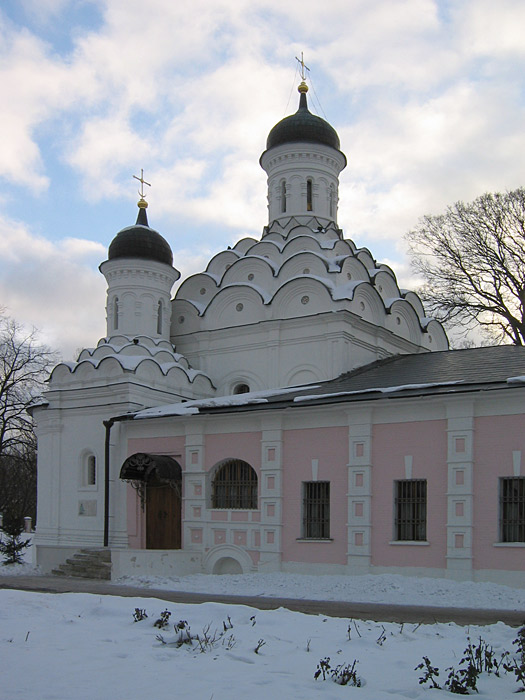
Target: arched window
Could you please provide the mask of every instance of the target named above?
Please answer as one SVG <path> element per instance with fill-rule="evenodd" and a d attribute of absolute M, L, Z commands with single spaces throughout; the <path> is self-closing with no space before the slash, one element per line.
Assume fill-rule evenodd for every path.
<path fill-rule="evenodd" d="M 312 180 L 308 178 L 307 183 L 307 211 L 313 211 L 313 187 Z"/>
<path fill-rule="evenodd" d="M 334 219 L 335 213 L 335 196 L 334 185 L 332 184 L 330 185 L 329 196 L 329 216 Z"/>
<path fill-rule="evenodd" d="M 119 301 L 118 297 L 115 297 L 113 303 L 113 326 L 114 330 L 118 330 L 118 325 Z"/>
<path fill-rule="evenodd" d="M 229 459 L 219 466 L 212 481 L 212 508 L 247 509 L 257 509 L 257 493 L 258 479 L 255 471 L 248 463 L 237 459 Z"/>
<path fill-rule="evenodd" d="M 248 384 L 244 383 L 240 383 L 235 386 L 233 390 L 233 394 L 237 395 L 240 394 L 248 393 L 250 392 L 250 388 Z"/>
<path fill-rule="evenodd" d="M 96 457 L 92 454 L 85 454 L 82 459 L 81 468 L 81 487 L 94 487 L 97 483 L 97 468 Z"/>
<path fill-rule="evenodd" d="M 281 212 L 284 213 L 286 212 L 286 183 L 284 179 L 281 183 Z"/>
<path fill-rule="evenodd" d="M 157 334 L 161 335 L 162 333 L 163 315 L 163 309 L 162 300 L 159 300 L 158 304 L 157 317 Z"/>

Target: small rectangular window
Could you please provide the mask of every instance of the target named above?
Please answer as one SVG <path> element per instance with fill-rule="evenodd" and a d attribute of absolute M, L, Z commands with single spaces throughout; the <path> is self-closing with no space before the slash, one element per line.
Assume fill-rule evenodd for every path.
<path fill-rule="evenodd" d="M 315 482 L 303 482 L 303 528 L 302 537 L 308 539 L 330 539 L 330 482 L 326 481 L 317 481 Z"/>
<path fill-rule="evenodd" d="M 500 479 L 500 494 L 499 492 L 500 506 L 499 510 L 500 516 L 500 542 L 525 542 L 525 477 L 505 477 Z"/>
<path fill-rule="evenodd" d="M 427 493 L 427 481 L 423 479 L 395 480 L 395 517 L 394 522 L 395 540 L 402 541 L 426 541 Z"/>

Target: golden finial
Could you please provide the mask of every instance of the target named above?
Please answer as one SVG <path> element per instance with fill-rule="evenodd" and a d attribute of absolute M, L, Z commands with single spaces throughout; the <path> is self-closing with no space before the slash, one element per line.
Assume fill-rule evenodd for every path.
<path fill-rule="evenodd" d="M 308 87 L 305 81 L 306 79 L 306 71 L 310 71 L 309 67 L 304 63 L 303 51 L 301 54 L 301 60 L 297 56 L 296 59 L 299 63 L 301 67 L 301 75 L 302 81 L 298 87 L 298 91 L 301 93 L 305 93 L 308 92 Z"/>
<path fill-rule="evenodd" d="M 151 184 L 145 181 L 143 177 L 143 170 L 141 167 L 141 175 L 140 177 L 133 175 L 133 178 L 138 180 L 141 184 L 141 189 L 138 191 L 140 198 L 139 202 L 137 204 L 140 209 L 145 209 L 149 206 L 145 198 L 144 186 L 145 184 L 151 187 Z"/>

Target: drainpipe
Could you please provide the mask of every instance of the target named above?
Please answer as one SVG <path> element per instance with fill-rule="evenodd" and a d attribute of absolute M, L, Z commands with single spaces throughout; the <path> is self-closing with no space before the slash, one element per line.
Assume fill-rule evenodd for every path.
<path fill-rule="evenodd" d="M 103 546 L 108 548 L 109 544 L 109 495 L 110 473 L 110 435 L 111 429 L 115 422 L 120 421 L 133 420 L 135 414 L 127 414 L 113 417 L 108 420 L 103 422 L 105 429 L 104 467 L 104 523 Z"/>
<path fill-rule="evenodd" d="M 113 417 L 108 420 L 103 422 L 105 429 L 105 440 L 104 463 L 104 533 L 103 546 L 108 548 L 109 540 L 109 493 L 110 471 L 110 432 L 115 420 Z"/>

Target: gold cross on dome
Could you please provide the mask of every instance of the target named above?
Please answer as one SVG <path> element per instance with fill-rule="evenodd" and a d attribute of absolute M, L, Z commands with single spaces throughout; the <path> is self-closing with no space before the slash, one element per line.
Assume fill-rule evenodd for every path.
<path fill-rule="evenodd" d="M 145 196 L 144 189 L 144 185 L 147 185 L 151 187 L 151 184 L 145 181 L 143 177 L 143 170 L 141 167 L 141 175 L 140 177 L 133 175 L 133 178 L 138 180 L 141 184 L 141 188 L 138 192 L 142 200 Z"/>
<path fill-rule="evenodd" d="M 299 63 L 301 66 L 301 77 L 304 82 L 306 78 L 306 74 L 305 71 L 310 71 L 309 67 L 304 63 L 303 52 L 301 52 L 301 58 L 300 60 L 297 56 L 296 59 Z"/>

